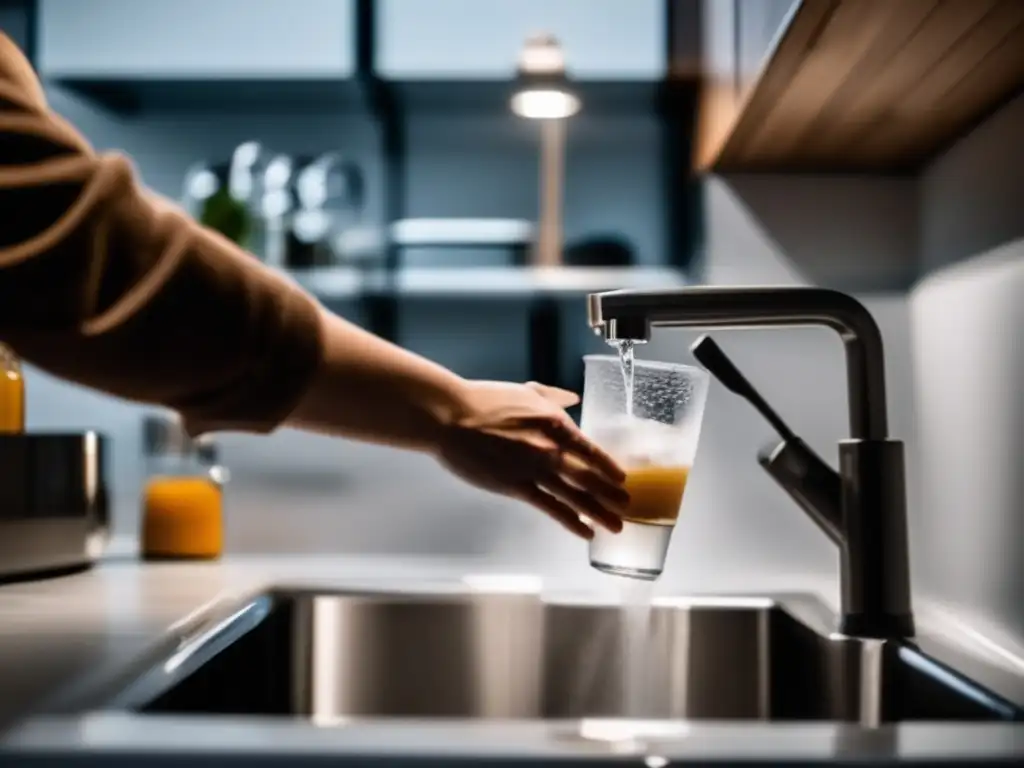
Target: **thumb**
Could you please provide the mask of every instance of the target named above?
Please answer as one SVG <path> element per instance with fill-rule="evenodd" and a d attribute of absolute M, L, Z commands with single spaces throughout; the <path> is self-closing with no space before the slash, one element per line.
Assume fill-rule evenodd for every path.
<path fill-rule="evenodd" d="M 526 382 L 526 386 L 534 391 L 549 401 L 563 408 L 567 408 L 575 405 L 580 402 L 580 398 L 577 394 L 567 390 L 556 387 L 545 385 L 534 381 Z"/>

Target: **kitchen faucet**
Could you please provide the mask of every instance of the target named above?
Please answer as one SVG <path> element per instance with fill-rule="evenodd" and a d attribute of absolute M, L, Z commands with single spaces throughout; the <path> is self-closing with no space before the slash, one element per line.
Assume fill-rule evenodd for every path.
<path fill-rule="evenodd" d="M 751 401 L 779 431 L 783 442 L 759 455 L 759 462 L 840 549 L 841 579 L 841 634 L 871 638 L 906 638 L 914 635 L 909 578 L 903 443 L 888 437 L 883 348 L 880 330 L 867 309 L 852 297 L 836 291 L 805 287 L 697 287 L 663 291 L 623 290 L 591 294 L 588 298 L 588 324 L 610 343 L 627 340 L 647 342 L 653 327 L 748 328 L 821 325 L 837 331 L 845 346 L 850 438 L 839 441 L 839 472 L 835 471 L 787 428 L 713 343 L 703 344 L 698 359 L 729 388 Z"/>

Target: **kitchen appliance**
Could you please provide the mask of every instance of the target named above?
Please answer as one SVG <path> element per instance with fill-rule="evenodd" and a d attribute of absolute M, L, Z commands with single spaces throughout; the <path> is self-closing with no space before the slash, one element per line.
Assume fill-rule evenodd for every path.
<path fill-rule="evenodd" d="M 108 493 L 105 469 L 106 438 L 98 432 L 81 433 L 0 434 L 0 580 L 33 578 L 89 567 L 102 555 L 109 533 Z"/>

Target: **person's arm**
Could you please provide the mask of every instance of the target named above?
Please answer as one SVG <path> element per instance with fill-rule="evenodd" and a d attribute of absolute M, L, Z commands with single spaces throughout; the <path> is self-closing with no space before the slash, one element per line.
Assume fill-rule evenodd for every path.
<path fill-rule="evenodd" d="M 159 203 L 135 181 L 131 163 L 119 155 L 98 155 L 74 129 L 47 109 L 38 80 L 11 41 L 0 36 L 0 337 L 30 362 L 61 377 L 128 399 L 168 406 L 181 412 L 192 432 L 223 429 L 269 432 L 290 414 L 307 390 L 321 361 L 321 315 L 316 301 L 225 239 L 195 223 L 172 206 Z"/>
<path fill-rule="evenodd" d="M 469 383 L 442 366 L 398 347 L 322 309 L 321 314 L 323 362 L 287 424 L 299 428 L 425 451 L 434 450 L 439 442 L 439 432 L 455 417 Z"/>

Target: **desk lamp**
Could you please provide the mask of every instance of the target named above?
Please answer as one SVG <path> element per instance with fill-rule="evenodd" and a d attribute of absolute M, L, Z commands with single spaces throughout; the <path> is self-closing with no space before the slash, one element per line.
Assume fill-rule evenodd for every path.
<path fill-rule="evenodd" d="M 564 169 L 565 120 L 579 111 L 582 102 L 571 88 L 567 77 L 563 52 L 556 38 L 545 33 L 528 38 L 520 54 L 517 73 L 516 89 L 510 104 L 512 111 L 521 117 L 541 121 L 540 172 L 540 206 L 538 230 L 533 257 L 534 266 L 559 266 L 562 260 L 562 192 Z"/>

